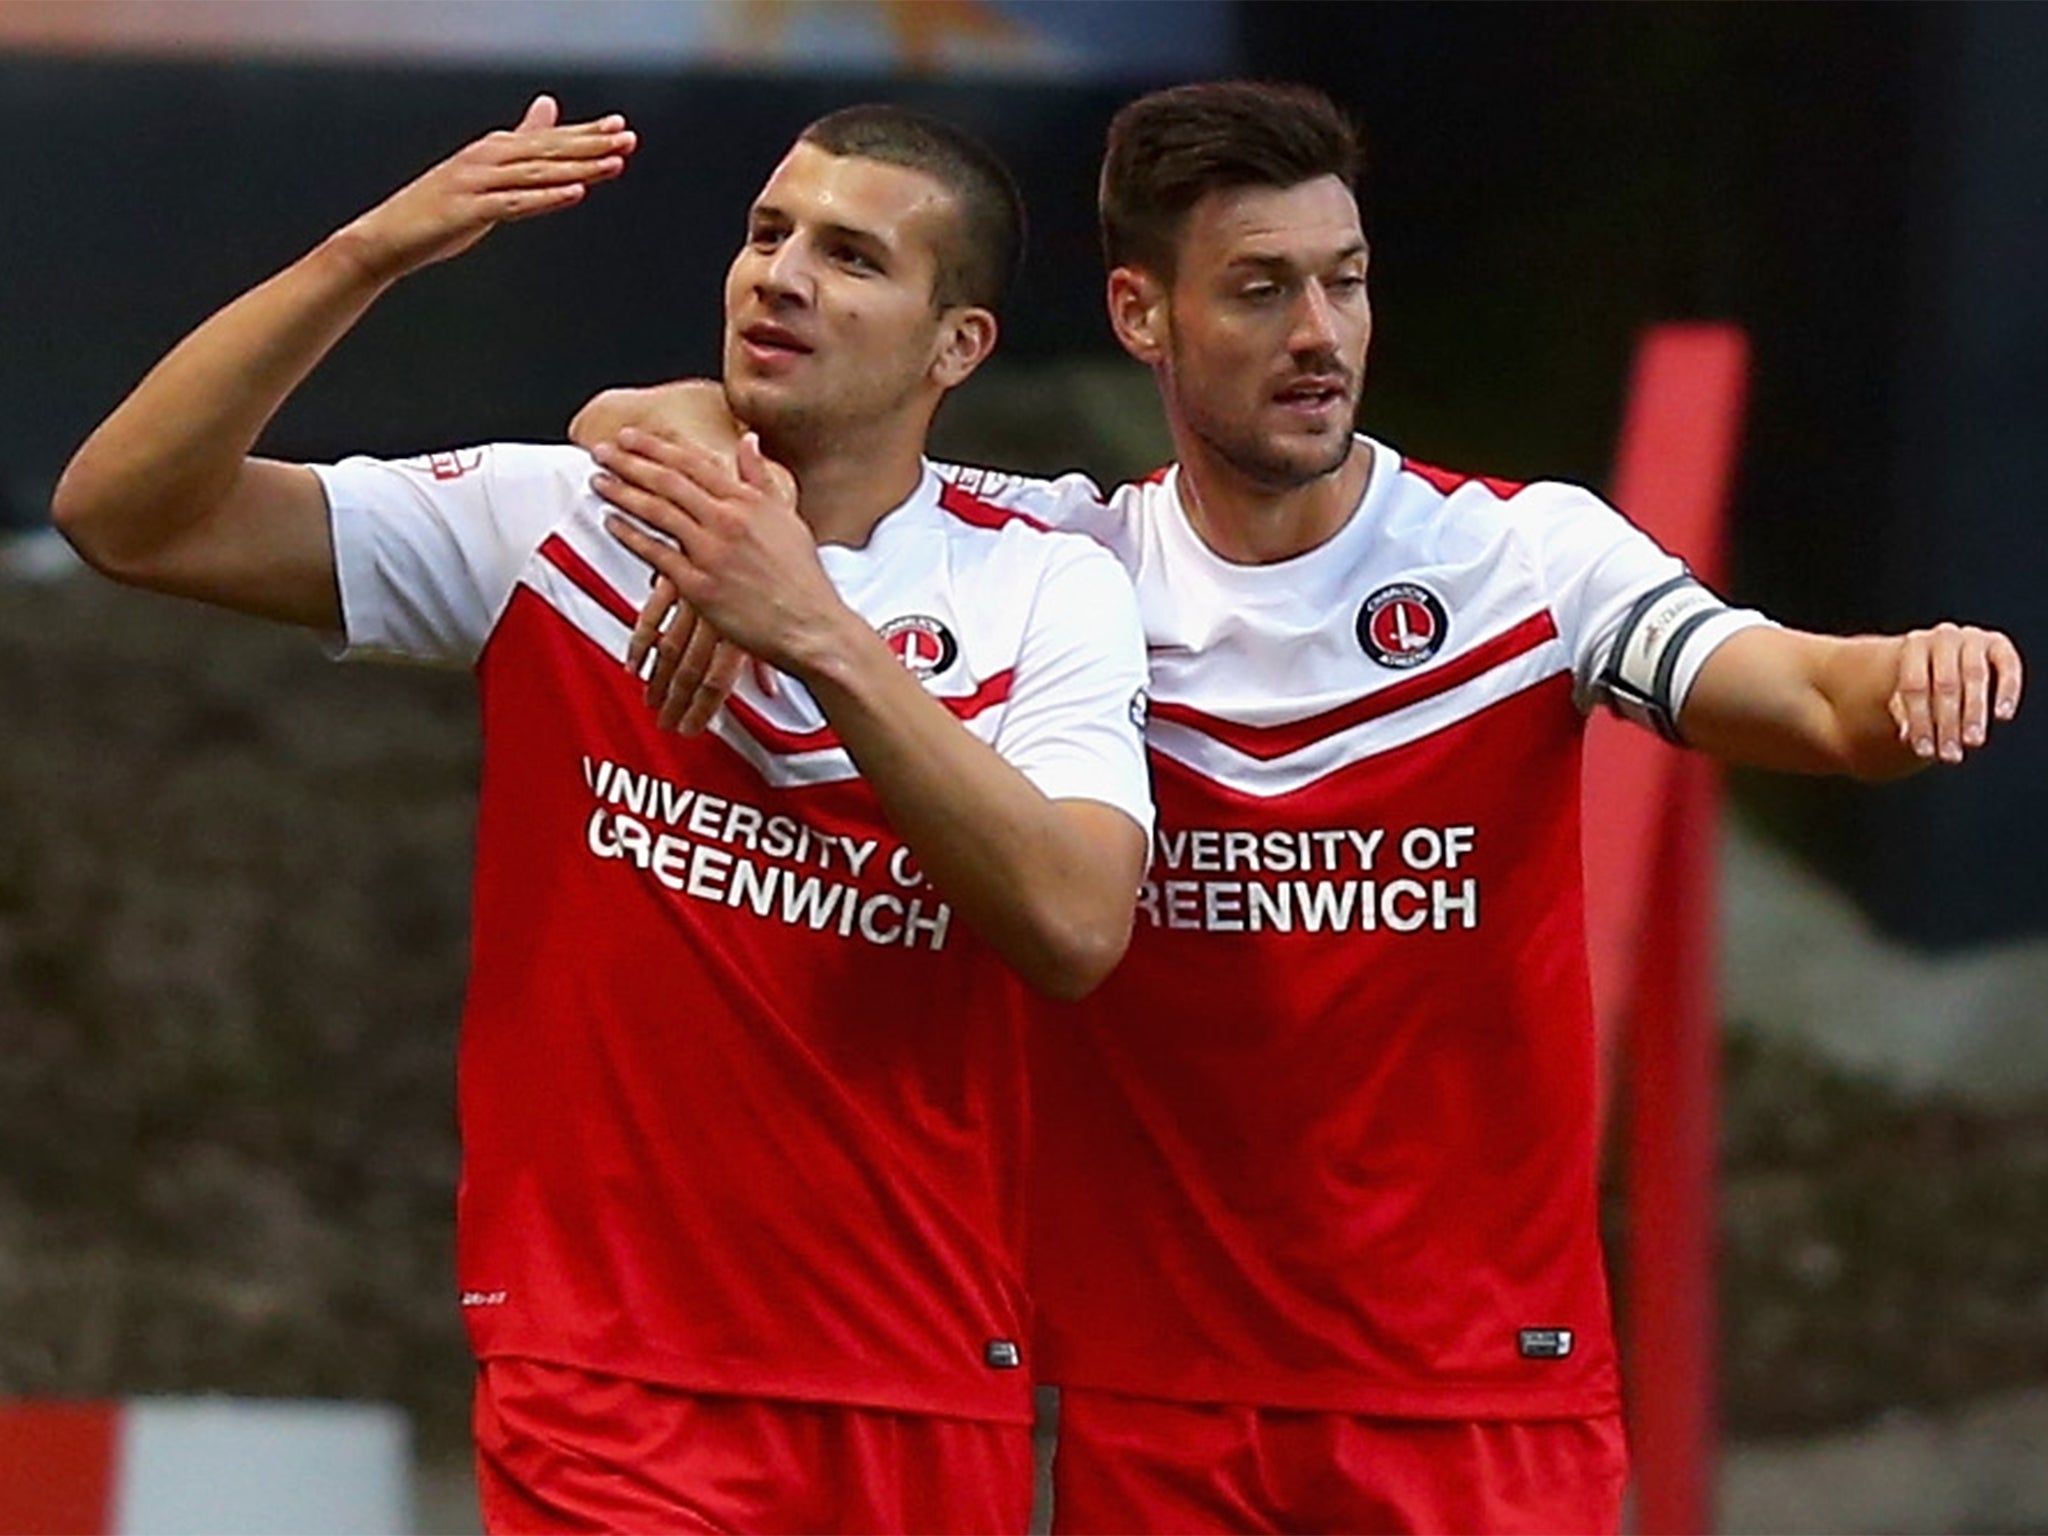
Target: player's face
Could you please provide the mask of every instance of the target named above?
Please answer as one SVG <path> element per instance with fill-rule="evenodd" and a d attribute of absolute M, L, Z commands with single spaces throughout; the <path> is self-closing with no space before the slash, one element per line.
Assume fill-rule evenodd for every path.
<path fill-rule="evenodd" d="M 933 305 L 939 245 L 955 216 L 951 194 L 923 172 L 875 160 L 837 156 L 800 141 L 775 170 L 749 212 L 747 239 L 728 270 L 723 378 L 734 412 L 774 446 L 816 448 L 910 412 L 927 411 L 944 385 L 934 377 L 947 317 Z"/>
<path fill-rule="evenodd" d="M 1177 270 L 1165 301 L 1164 383 L 1169 411 L 1222 458 L 1257 483 L 1285 490 L 1331 473 L 1344 463 L 1350 449 L 1372 324 L 1366 281 L 1368 254 L 1355 199 L 1339 178 L 1325 177 L 1285 189 L 1247 188 L 1209 194 L 1189 212 L 1178 246 Z"/>

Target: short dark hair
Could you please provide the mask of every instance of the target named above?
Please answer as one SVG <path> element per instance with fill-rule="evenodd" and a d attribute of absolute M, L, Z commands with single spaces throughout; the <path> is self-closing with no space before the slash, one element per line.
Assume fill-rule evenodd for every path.
<path fill-rule="evenodd" d="M 957 206 L 956 235 L 939 250 L 934 302 L 941 307 L 965 303 L 998 312 L 1021 265 L 1025 220 L 1024 203 L 1013 176 L 994 152 L 961 129 L 890 104 L 865 104 L 839 110 L 813 121 L 798 138 L 836 156 L 865 158 L 906 167 L 928 175 L 951 194 Z"/>
<path fill-rule="evenodd" d="M 1325 93 L 1303 85 L 1244 81 L 1187 84 L 1150 93 L 1123 106 L 1110 125 L 1099 187 L 1099 211 L 1105 257 L 1110 267 L 1142 266 L 1169 278 L 1173 275 L 1177 241 L 1188 212 L 1208 193 L 1242 187 L 1288 188 L 1330 174 L 1355 190 L 1362 154 L 1356 130 Z"/>

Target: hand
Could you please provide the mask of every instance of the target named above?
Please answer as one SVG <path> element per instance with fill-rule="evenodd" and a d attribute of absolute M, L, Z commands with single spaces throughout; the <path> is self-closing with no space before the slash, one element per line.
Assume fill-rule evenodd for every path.
<path fill-rule="evenodd" d="M 689 441 L 728 455 L 734 451 L 742 428 L 731 414 L 722 383 L 715 380 L 690 379 L 643 387 L 622 387 L 603 390 L 580 407 L 569 427 L 570 441 L 586 448 L 616 438 L 620 431 L 629 427 L 676 440 Z"/>
<path fill-rule="evenodd" d="M 637 618 L 628 646 L 626 669 L 646 680 L 645 702 L 657 709 L 657 727 L 689 736 L 704 731 L 731 692 L 748 657 L 681 599 L 669 577 L 657 575 Z M 773 672 L 756 660 L 756 676 L 765 693 L 774 693 Z"/>
<path fill-rule="evenodd" d="M 731 461 L 692 444 L 669 442 L 629 428 L 615 444 L 599 444 L 592 453 L 602 467 L 592 481 L 593 489 L 629 517 L 607 516 L 607 531 L 673 586 L 679 598 L 738 647 L 788 672 L 805 677 L 832 657 L 849 621 L 858 623 L 825 575 L 811 531 L 796 511 L 796 484 L 787 470 L 763 457 L 756 436 L 747 433 Z"/>
<path fill-rule="evenodd" d="M 337 236 L 376 281 L 388 282 L 468 249 L 497 225 L 552 212 L 579 203 L 590 185 L 620 176 L 638 140 L 619 114 L 577 124 L 559 125 L 559 107 L 552 96 L 538 95 L 514 128 L 490 132 L 451 155 L 345 227 Z"/>
<path fill-rule="evenodd" d="M 1967 750 L 1985 744 L 1990 717 L 2008 721 L 2016 714 L 2023 687 L 2023 666 L 2017 649 L 2005 633 L 1968 626 L 1944 623 L 1901 636 L 1896 688 L 1887 704 L 1901 743 L 1922 761 L 1961 762 Z"/>

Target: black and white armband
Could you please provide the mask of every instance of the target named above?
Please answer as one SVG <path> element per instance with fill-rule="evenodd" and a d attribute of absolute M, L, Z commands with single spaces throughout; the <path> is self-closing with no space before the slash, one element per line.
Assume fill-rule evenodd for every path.
<path fill-rule="evenodd" d="M 1682 743 L 1677 720 L 1694 678 L 1712 650 L 1738 630 L 1770 622 L 1754 610 L 1733 608 L 1687 572 L 1648 591 L 1632 605 L 1616 629 L 1595 680 L 1595 696 L 1626 719 L 1655 730 L 1668 741 Z"/>

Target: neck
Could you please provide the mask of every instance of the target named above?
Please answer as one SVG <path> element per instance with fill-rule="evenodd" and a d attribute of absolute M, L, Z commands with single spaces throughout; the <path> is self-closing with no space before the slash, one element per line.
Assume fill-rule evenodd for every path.
<path fill-rule="evenodd" d="M 1345 526 L 1358 505 L 1372 466 L 1372 449 L 1354 438 L 1346 458 L 1336 469 L 1305 483 L 1280 488 L 1248 475 L 1191 432 L 1175 430 L 1179 469 L 1179 501 L 1195 532 L 1216 555 L 1233 564 L 1264 565 L 1294 558 L 1323 544 Z"/>
<path fill-rule="evenodd" d="M 909 498 L 923 478 L 924 432 L 874 426 L 824 434 L 815 440 L 763 441 L 763 450 L 789 468 L 799 485 L 798 510 L 819 544 L 864 545 L 881 519 Z"/>

